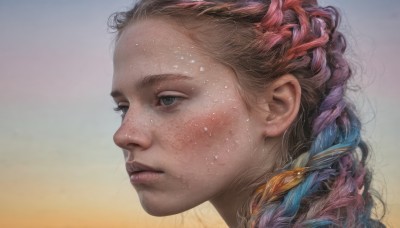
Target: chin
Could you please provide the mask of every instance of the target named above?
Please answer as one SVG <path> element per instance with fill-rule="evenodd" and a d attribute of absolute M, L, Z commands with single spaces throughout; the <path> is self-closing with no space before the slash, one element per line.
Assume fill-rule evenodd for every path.
<path fill-rule="evenodd" d="M 160 217 L 173 215 L 181 213 L 190 209 L 198 205 L 199 204 L 193 203 L 185 203 L 185 202 L 181 200 L 176 202 L 172 202 L 167 200 L 158 200 L 154 198 L 150 199 L 146 197 L 147 198 L 140 198 L 140 202 L 143 209 L 150 215 Z"/>
<path fill-rule="evenodd" d="M 186 211 L 187 210 L 177 210 L 177 209 L 170 206 L 165 207 L 159 203 L 156 205 L 151 205 L 143 204 L 142 202 L 142 208 L 150 215 L 158 217 L 161 217 L 173 215 Z"/>
<path fill-rule="evenodd" d="M 153 216 L 161 217 L 166 216 L 174 215 L 185 211 L 189 209 L 181 207 L 183 205 L 177 206 L 173 206 L 173 204 L 170 204 L 166 202 L 158 201 L 157 202 L 150 200 L 140 199 L 141 205 L 144 210 L 149 214 Z"/>

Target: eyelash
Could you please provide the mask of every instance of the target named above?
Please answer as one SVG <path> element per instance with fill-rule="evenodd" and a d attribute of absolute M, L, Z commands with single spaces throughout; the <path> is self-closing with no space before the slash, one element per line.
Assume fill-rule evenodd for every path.
<path fill-rule="evenodd" d="M 118 107 L 113 108 L 114 111 L 120 114 L 123 119 L 126 113 L 129 108 L 129 106 L 121 105 L 116 106 Z M 126 112 L 125 110 L 126 108 Z"/>
<path fill-rule="evenodd" d="M 156 98 L 155 106 L 168 111 L 169 110 L 173 108 L 177 105 L 178 105 L 181 100 L 185 98 L 186 97 L 181 96 L 171 95 L 161 95 L 157 97 Z M 118 105 L 118 106 L 114 108 L 114 111 L 121 114 L 122 119 L 126 114 L 129 108 L 129 106 L 125 105 Z M 164 99 L 173 99 L 172 104 L 163 104 L 162 100 Z"/>

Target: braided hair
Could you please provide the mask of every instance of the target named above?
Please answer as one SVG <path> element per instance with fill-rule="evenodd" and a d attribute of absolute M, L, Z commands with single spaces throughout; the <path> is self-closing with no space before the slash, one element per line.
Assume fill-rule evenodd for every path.
<path fill-rule="evenodd" d="M 361 123 L 351 102 L 346 99 L 347 83 L 353 74 L 344 55 L 346 48 L 346 41 L 342 33 L 337 30 L 340 20 L 340 16 L 337 9 L 331 6 L 325 7 L 318 5 L 317 0 L 144 0 L 137 3 L 131 10 L 114 14 L 111 18 L 111 27 L 117 31 L 119 36 L 127 25 L 131 22 L 149 17 L 159 17 L 173 20 L 188 24 L 193 34 L 193 38 L 199 46 L 213 57 L 233 69 L 242 88 L 252 93 L 244 93 L 245 97 L 263 90 L 272 81 L 287 73 L 294 75 L 298 80 L 302 88 L 301 105 L 297 118 L 284 135 L 284 150 L 276 162 L 273 174 L 257 187 L 241 215 L 243 227 L 385 227 L 379 221 L 372 218 L 372 210 L 375 205 L 370 187 L 372 175 L 366 165 L 369 149 L 361 136 Z"/>

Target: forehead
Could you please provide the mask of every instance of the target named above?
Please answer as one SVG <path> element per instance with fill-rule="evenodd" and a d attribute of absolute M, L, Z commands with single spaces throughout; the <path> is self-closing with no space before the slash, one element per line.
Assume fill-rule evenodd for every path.
<path fill-rule="evenodd" d="M 166 51 L 174 53 L 186 51 L 195 51 L 195 43 L 191 40 L 187 34 L 187 30 L 173 21 L 171 20 L 156 18 L 150 18 L 152 19 L 139 20 L 126 27 L 117 41 L 114 56 L 115 61 L 126 59 L 133 54 L 152 55 L 162 53 Z"/>
<path fill-rule="evenodd" d="M 190 31 L 181 25 L 167 20 L 162 20 L 158 18 L 137 21 L 126 27 L 117 41 L 115 49 L 114 58 L 113 90 L 128 91 L 133 94 L 129 88 L 148 76 L 153 75 L 185 75 L 193 78 L 192 82 L 200 85 L 226 83 L 228 79 L 237 86 L 236 75 L 232 69 L 216 59 L 206 51 L 196 46 L 191 37 Z"/>

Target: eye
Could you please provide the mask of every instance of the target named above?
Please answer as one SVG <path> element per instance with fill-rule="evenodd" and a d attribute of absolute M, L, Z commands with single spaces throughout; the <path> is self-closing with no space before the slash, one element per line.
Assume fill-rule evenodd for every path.
<path fill-rule="evenodd" d="M 189 98 L 184 94 L 179 92 L 173 91 L 166 91 L 157 95 L 155 105 L 159 108 L 169 110 L 174 108 L 178 105 L 179 105 L 181 101 L 187 98 Z"/>
<path fill-rule="evenodd" d="M 175 96 L 161 96 L 163 97 L 159 97 L 158 105 L 163 106 L 170 106 L 174 104 L 175 104 L 175 103 L 179 98 Z"/>
<path fill-rule="evenodd" d="M 123 105 L 119 105 L 113 109 L 115 110 L 113 111 L 117 111 L 115 112 L 120 113 L 122 118 L 125 116 L 129 108 L 129 106 Z"/>

